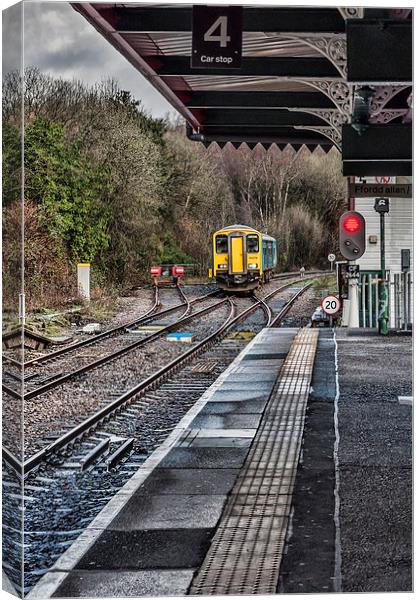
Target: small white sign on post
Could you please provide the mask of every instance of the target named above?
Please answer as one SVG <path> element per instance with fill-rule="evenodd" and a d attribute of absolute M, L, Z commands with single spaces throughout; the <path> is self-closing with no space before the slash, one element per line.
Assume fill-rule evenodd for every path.
<path fill-rule="evenodd" d="M 335 254 L 331 253 L 328 256 L 328 260 L 330 263 L 330 268 L 331 272 L 333 268 L 333 263 L 336 259 L 336 258 Z"/>
<path fill-rule="evenodd" d="M 340 301 L 338 297 L 334 295 L 330 294 L 323 298 L 321 305 L 323 310 L 327 315 L 332 316 L 336 315 L 340 309 Z"/>
<path fill-rule="evenodd" d="M 77 280 L 78 290 L 81 296 L 86 300 L 90 300 L 90 263 L 79 263 L 77 266 Z"/>

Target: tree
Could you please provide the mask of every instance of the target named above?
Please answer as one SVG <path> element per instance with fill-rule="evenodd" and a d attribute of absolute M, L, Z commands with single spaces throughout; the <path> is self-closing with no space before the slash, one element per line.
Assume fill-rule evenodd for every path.
<path fill-rule="evenodd" d="M 66 141 L 64 125 L 54 123 L 43 117 L 36 117 L 25 130 L 25 197 L 39 205 L 41 209 L 41 218 L 58 246 L 62 246 L 74 262 L 92 260 L 107 247 L 109 240 L 106 230 L 108 216 L 100 199 L 100 192 L 107 179 L 107 169 L 96 166 L 83 155 L 79 143 Z"/>

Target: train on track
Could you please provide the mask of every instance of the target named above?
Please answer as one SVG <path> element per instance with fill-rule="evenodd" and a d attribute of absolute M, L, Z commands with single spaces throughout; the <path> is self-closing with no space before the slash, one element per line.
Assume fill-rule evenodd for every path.
<path fill-rule="evenodd" d="M 252 291 L 262 283 L 269 281 L 272 273 L 277 264 L 277 244 L 274 238 L 245 225 L 236 224 L 217 231 L 213 234 L 212 267 L 210 271 L 210 276 L 215 277 L 217 283 L 220 288 L 228 291 Z"/>

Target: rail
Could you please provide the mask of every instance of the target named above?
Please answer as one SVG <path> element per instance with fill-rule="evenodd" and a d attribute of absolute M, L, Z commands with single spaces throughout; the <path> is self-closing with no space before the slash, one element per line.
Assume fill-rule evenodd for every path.
<path fill-rule="evenodd" d="M 259 308 L 263 308 L 272 297 L 300 281 L 296 280 L 285 284 L 257 301 L 238 315 L 234 316 L 236 308 L 231 298 L 223 299 L 219 304 L 227 301 L 230 305 L 230 313 L 225 321 L 216 331 L 205 338 L 195 346 L 177 357 L 107 405 L 65 433 L 22 463 L 7 449 L 3 447 L 3 460 L 19 474 L 25 477 L 51 456 L 95 429 L 100 424 L 107 420 L 112 414 L 121 410 L 123 406 L 129 405 L 136 396 L 141 396 L 177 370 L 180 366 L 185 364 L 195 356 L 201 353 L 222 337 L 235 325 Z M 278 316 L 283 315 L 286 308 L 290 308 L 292 304 L 311 284 L 309 284 L 299 290 L 283 308 Z M 270 318 L 270 327 L 277 320 Z"/>
<path fill-rule="evenodd" d="M 154 316 L 156 310 L 161 303 L 159 297 L 159 288 L 155 285 L 155 297 L 153 306 L 145 313 L 138 318 L 132 321 L 123 324 L 96 335 L 90 339 L 85 339 L 65 347 L 52 352 L 30 360 L 23 363 L 24 368 L 50 360 L 79 348 L 96 343 L 101 340 L 132 327 L 139 325 Z M 218 291 L 211 292 L 194 300 L 188 301 L 182 290 L 178 286 L 178 290 L 182 298 L 182 302 L 178 304 L 163 310 L 156 313 L 159 317 L 164 316 L 181 308 L 182 306 L 195 304 L 219 293 Z M 22 364 L 8 357 L 3 358 L 21 368 Z"/>
<path fill-rule="evenodd" d="M 25 400 L 29 400 L 65 383 L 74 377 L 88 372 L 111 361 L 160 337 L 195 318 L 216 309 L 216 308 L 227 301 L 223 299 L 214 304 L 188 315 L 182 317 L 176 321 L 149 335 L 126 346 L 67 373 L 31 391 L 25 393 L 23 397 Z M 4 392 L 17 399 L 22 399 L 22 395 L 11 388 L 3 384 L 2 388 Z M 189 308 L 184 312 L 189 312 Z"/>

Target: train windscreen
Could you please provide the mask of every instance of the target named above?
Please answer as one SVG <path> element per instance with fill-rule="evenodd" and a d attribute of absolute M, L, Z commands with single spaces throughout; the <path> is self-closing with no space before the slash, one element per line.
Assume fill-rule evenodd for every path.
<path fill-rule="evenodd" d="M 216 238 L 216 252 L 217 254 L 221 254 L 228 253 L 228 240 L 227 235 L 217 235 Z"/>
<path fill-rule="evenodd" d="M 259 239 L 257 235 L 252 234 L 247 236 L 247 252 L 250 253 L 255 253 L 259 252 Z"/>

